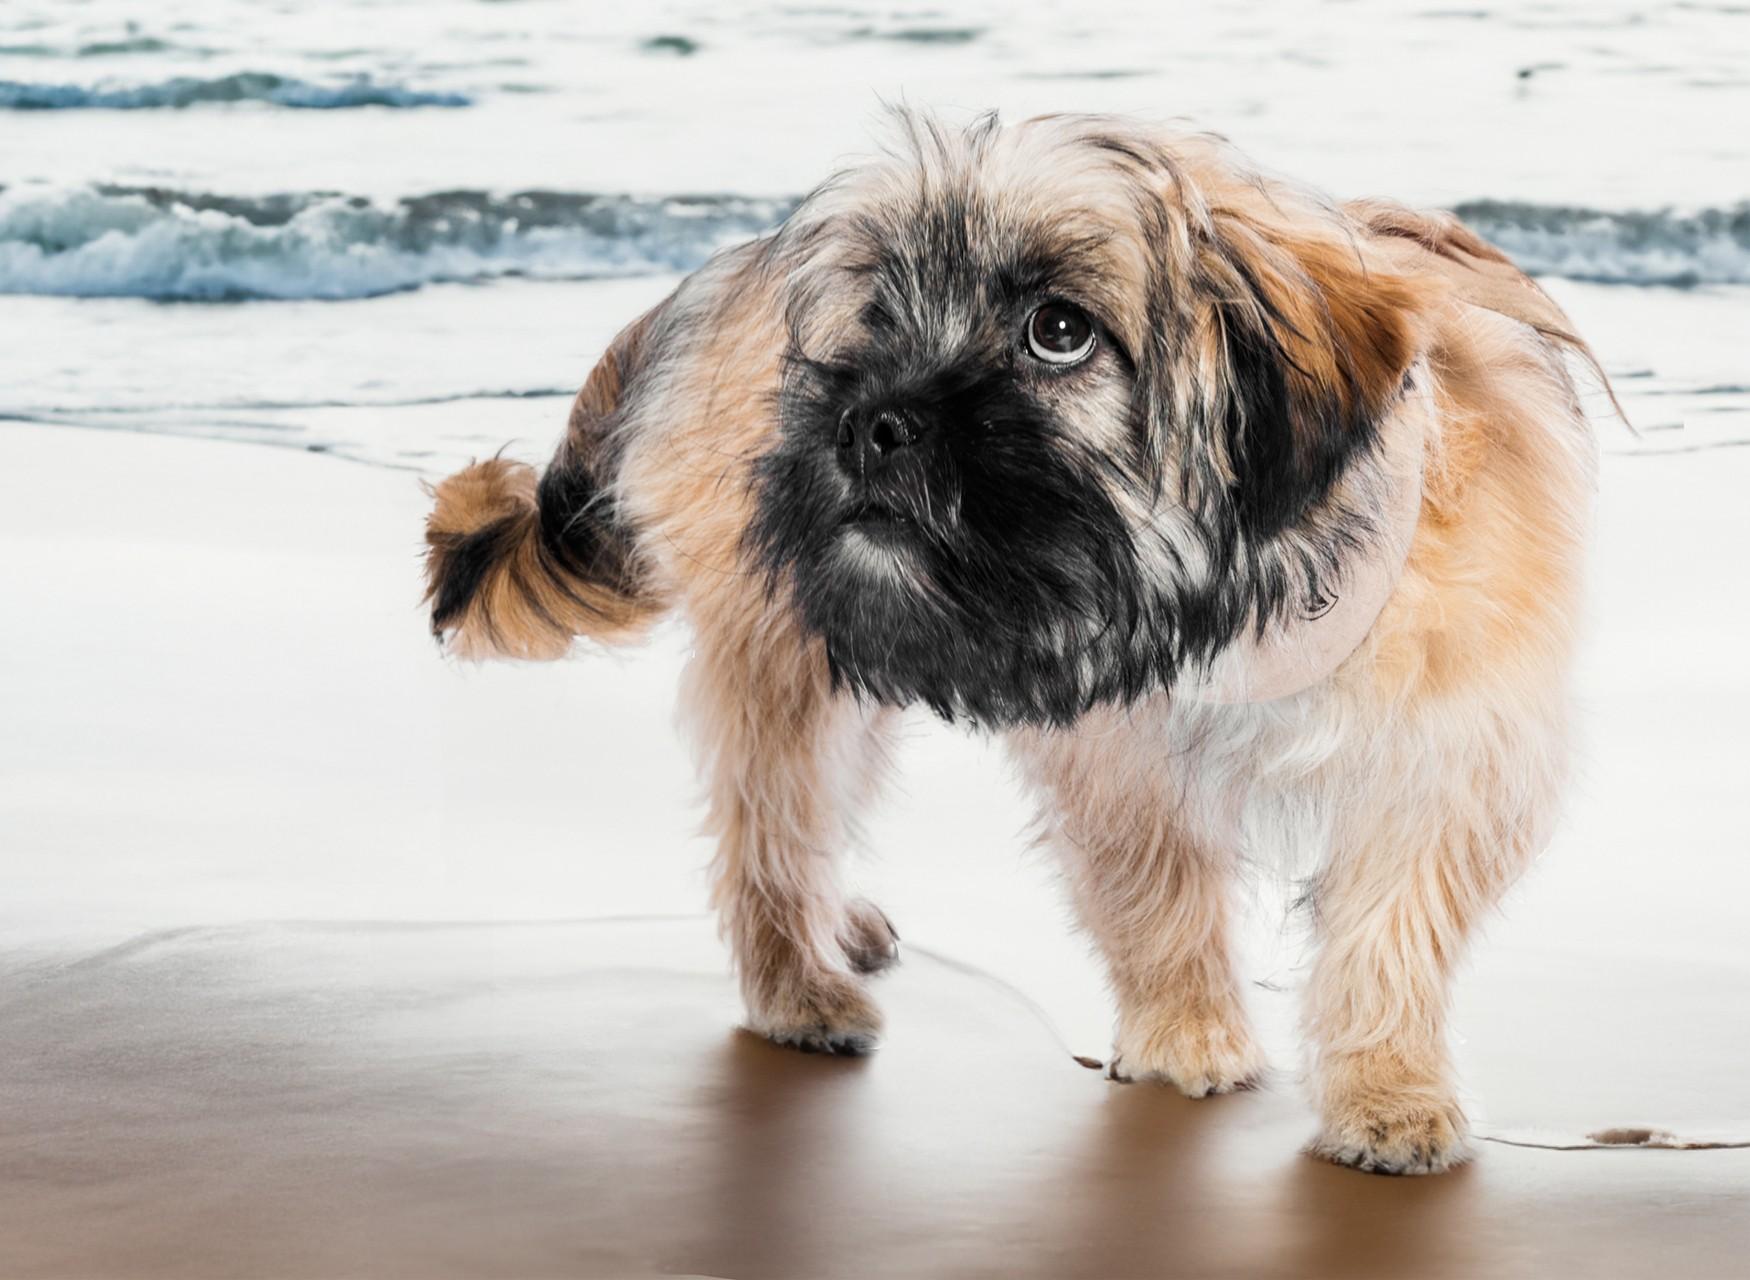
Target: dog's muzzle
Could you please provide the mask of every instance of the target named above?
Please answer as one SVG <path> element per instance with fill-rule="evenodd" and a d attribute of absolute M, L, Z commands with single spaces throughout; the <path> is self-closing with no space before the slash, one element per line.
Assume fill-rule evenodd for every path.
<path fill-rule="evenodd" d="M 916 446 L 924 435 L 923 427 L 914 416 L 891 406 L 851 407 L 841 415 L 836 437 L 837 459 L 842 471 L 855 482 L 866 485 L 878 481 L 891 469 L 898 455 Z"/>

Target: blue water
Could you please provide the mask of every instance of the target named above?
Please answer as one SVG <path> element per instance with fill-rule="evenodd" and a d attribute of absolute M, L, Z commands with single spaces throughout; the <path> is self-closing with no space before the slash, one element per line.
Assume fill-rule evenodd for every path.
<path fill-rule="evenodd" d="M 0 81 L 0 110 L 129 110 L 178 109 L 213 103 L 259 102 L 282 107 L 306 109 L 341 109 L 361 107 L 466 107 L 472 99 L 457 92 L 426 92 L 391 84 L 377 84 L 367 74 L 325 85 L 270 73 L 240 72 L 209 79 L 181 75 L 163 81 L 125 85 Z"/>

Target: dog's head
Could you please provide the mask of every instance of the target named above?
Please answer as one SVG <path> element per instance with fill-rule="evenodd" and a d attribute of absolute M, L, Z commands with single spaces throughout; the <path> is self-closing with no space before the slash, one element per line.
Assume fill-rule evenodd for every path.
<path fill-rule="evenodd" d="M 1097 117 L 1050 117 L 1003 130 L 990 119 L 958 131 L 902 115 L 903 146 L 817 190 L 766 247 L 765 264 L 785 301 L 789 338 L 777 447 L 759 461 L 751 547 L 825 646 L 836 680 L 886 703 L 914 703 L 990 725 L 1068 723 L 1096 702 L 1133 699 L 1333 588 L 1347 553 L 1371 534 L 1360 474 L 1417 353 L 1419 301 L 1410 282 L 1369 267 L 1359 236 L 1340 212 L 1244 169 L 1222 144 Z"/>

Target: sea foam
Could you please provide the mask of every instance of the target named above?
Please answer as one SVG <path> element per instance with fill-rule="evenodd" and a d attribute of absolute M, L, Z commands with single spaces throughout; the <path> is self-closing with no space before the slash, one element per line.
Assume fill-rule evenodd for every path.
<path fill-rule="evenodd" d="M 1458 205 L 1453 212 L 1532 274 L 1559 276 L 1599 283 L 1684 286 L 1750 283 L 1750 201 L 1723 208 L 1613 212 L 1584 207 L 1480 199 Z"/>
<path fill-rule="evenodd" d="M 468 107 L 472 99 L 461 93 L 416 90 L 359 76 L 328 85 L 266 72 L 243 71 L 212 78 L 180 76 L 156 82 L 134 85 L 103 83 L 95 85 L 0 81 L 0 109 L 26 111 L 102 109 L 115 110 L 180 109 L 204 104 L 256 102 L 291 108 L 312 109 L 450 107 Z"/>
<path fill-rule="evenodd" d="M 81 296 L 135 296 L 172 300 L 357 298 L 439 283 L 522 276 L 551 279 L 634 275 L 690 270 L 724 244 L 748 238 L 780 222 L 792 206 L 790 201 L 721 196 L 651 198 L 535 192 L 496 195 L 461 190 L 386 202 L 324 193 L 234 199 L 135 187 L 82 187 L 0 189 L 0 292 Z"/>
<path fill-rule="evenodd" d="M 650 197 L 533 191 L 504 194 L 457 190 L 389 201 L 318 192 L 237 198 L 143 187 L 31 185 L 0 189 L 0 292 L 190 300 L 355 298 L 443 283 L 521 276 L 558 279 L 690 271 L 723 246 L 777 226 L 795 205 L 792 199 L 717 195 Z M 1750 203 L 1724 208 L 1624 212 L 1498 201 L 1460 204 L 1458 214 L 1532 273 L 1631 285 L 1750 284 Z"/>

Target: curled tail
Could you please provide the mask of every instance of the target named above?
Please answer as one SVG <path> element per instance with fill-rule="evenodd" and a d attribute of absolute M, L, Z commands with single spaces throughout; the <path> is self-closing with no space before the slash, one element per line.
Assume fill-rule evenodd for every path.
<path fill-rule="evenodd" d="M 474 464 L 438 484 L 432 492 L 436 503 L 427 521 L 426 594 L 433 634 L 455 655 L 472 659 L 500 657 L 543 660 L 563 657 L 576 635 L 607 642 L 630 640 L 660 617 L 668 606 L 638 553 L 635 537 L 598 474 L 612 465 L 605 439 L 631 374 L 637 369 L 653 312 L 621 334 L 590 376 L 574 404 L 565 439 L 546 473 L 501 457 Z"/>
<path fill-rule="evenodd" d="M 500 458 L 475 464 L 442 482 L 435 490 L 436 505 L 427 522 L 427 593 L 433 633 L 458 657 L 552 659 L 564 655 L 575 635 L 608 641 L 630 639 L 664 611 L 648 590 L 629 540 L 597 503 L 573 505 L 576 486 L 552 469 L 539 481 L 532 467 Z"/>

